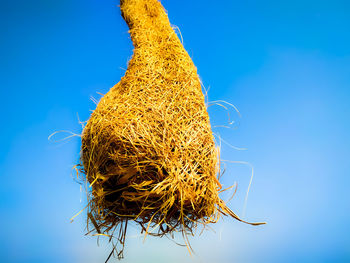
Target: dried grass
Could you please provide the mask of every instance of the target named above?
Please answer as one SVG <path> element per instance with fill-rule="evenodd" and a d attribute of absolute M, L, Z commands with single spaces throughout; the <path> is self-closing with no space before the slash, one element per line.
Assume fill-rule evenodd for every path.
<path fill-rule="evenodd" d="M 84 128 L 82 136 L 82 170 L 85 180 L 92 186 L 88 196 L 88 220 L 93 226 L 92 232 L 116 238 L 122 245 L 117 256 L 122 257 L 128 220 L 132 220 L 140 224 L 143 232 L 157 236 L 171 234 L 175 231 L 182 232 L 185 238 L 187 234 L 192 234 L 197 225 L 217 222 L 221 215 L 229 215 L 242 222 L 225 204 L 220 198 L 221 185 L 218 180 L 219 168 L 219 150 L 215 145 L 199 77 L 195 66 L 169 22 L 166 12 L 158 0 L 121 0 L 122 15 L 129 27 L 135 50 L 124 77 L 101 99 Z"/>

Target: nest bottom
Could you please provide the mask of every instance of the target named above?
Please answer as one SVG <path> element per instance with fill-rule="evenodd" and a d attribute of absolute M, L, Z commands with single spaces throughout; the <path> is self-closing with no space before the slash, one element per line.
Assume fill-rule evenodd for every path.
<path fill-rule="evenodd" d="M 141 227 L 143 232 L 150 235 L 161 236 L 175 232 L 181 232 L 186 235 L 192 234 L 198 223 L 202 224 L 213 223 L 218 220 L 219 212 L 228 212 L 226 207 L 218 196 L 219 191 L 221 186 L 215 176 L 207 178 L 202 174 L 189 173 L 185 174 L 170 174 L 165 167 L 160 168 L 150 167 L 129 167 L 124 169 L 122 175 L 115 174 L 111 176 L 106 176 L 99 173 L 93 178 L 88 178 L 92 187 L 92 194 L 89 201 L 89 219 L 93 225 L 95 230 L 98 234 L 102 234 L 117 238 L 117 240 L 122 246 L 118 254 L 121 258 L 124 245 L 126 232 L 126 227 L 129 220 L 137 222 Z"/>

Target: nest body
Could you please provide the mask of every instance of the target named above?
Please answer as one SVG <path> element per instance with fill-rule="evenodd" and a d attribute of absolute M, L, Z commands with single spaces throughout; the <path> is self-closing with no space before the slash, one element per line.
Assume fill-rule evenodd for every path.
<path fill-rule="evenodd" d="M 129 27 L 134 47 L 134 53 L 124 77 L 101 99 L 84 128 L 82 136 L 82 160 L 84 176 L 91 186 L 89 200 L 88 217 L 97 233 L 116 237 L 124 245 L 127 221 L 132 220 L 138 222 L 144 231 L 160 236 L 177 231 L 190 234 L 198 223 L 216 222 L 221 214 L 230 214 L 235 217 L 219 197 L 221 186 L 218 180 L 219 168 L 219 152 L 215 145 L 200 80 L 195 66 L 169 22 L 166 12 L 158 0 L 123 0 L 121 4 L 122 15 Z M 155 233 L 149 230 L 157 226 Z M 119 228 L 119 236 L 113 233 Z"/>

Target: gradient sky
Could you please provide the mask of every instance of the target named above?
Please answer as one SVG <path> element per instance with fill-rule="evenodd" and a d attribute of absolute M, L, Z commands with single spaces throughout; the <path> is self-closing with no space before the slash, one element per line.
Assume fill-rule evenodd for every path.
<path fill-rule="evenodd" d="M 147 237 L 144 244 L 138 234 L 138 227 L 131 228 L 123 262 L 207 262 L 350 262 L 350 198 L 349 193 L 350 169 L 350 2 L 333 0 L 239 1 L 162 0 L 171 22 L 180 28 L 185 47 L 194 61 L 208 93 L 208 101 L 224 100 L 235 105 L 242 114 L 241 118 L 229 107 L 230 119 L 237 121 L 228 129 L 219 127 L 228 123 L 227 112 L 218 106 L 211 106 L 209 110 L 214 132 L 222 141 L 222 159 L 248 162 L 254 166 L 254 177 L 244 218 L 251 221 L 268 221 L 266 226 L 253 227 L 225 218 L 202 235 L 190 239 L 196 255 L 191 258 L 185 249 L 166 239 Z M 87 120 L 95 106 L 90 97 L 99 98 L 97 92 L 106 93 L 123 75 L 133 51 L 125 22 L 121 18 L 117 0 L 55 0 L 0 0 L 0 89 L 3 100 L 0 135 L 0 223 L 1 227 L 0 250 L 0 262 L 104 262 L 110 250 L 104 241 L 98 248 L 95 237 L 84 236 L 84 215 L 79 216 L 72 224 L 69 219 L 84 207 L 84 196 L 71 176 L 72 167 L 78 160 L 80 142 L 78 136 L 66 142 L 48 142 L 48 136 L 57 130 L 67 130 L 79 134 L 81 130 L 78 120 Z M 227 162 L 222 182 L 226 187 L 237 181 L 238 191 L 229 206 L 243 216 L 244 198 L 251 172 L 248 165 Z M 248 149 L 238 151 L 228 144 Z M 67 134 L 53 137 L 58 140 Z"/>

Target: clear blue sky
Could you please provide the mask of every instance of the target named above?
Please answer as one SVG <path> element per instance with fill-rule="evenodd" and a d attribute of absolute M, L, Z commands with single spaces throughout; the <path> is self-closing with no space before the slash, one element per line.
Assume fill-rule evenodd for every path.
<path fill-rule="evenodd" d="M 254 166 L 255 174 L 245 213 L 246 220 L 266 220 L 269 224 L 259 227 L 251 227 L 226 218 L 212 228 L 217 232 L 209 231 L 191 241 L 197 255 L 191 258 L 185 249 L 177 246 L 167 239 L 147 238 L 145 244 L 137 235 L 137 228 L 131 228 L 130 237 L 127 241 L 125 262 L 283 262 L 350 262 L 350 204 L 349 199 L 350 169 L 350 2 L 333 0 L 239 1 L 162 0 L 172 22 L 181 29 L 185 47 L 193 59 L 205 86 L 209 89 L 209 101 L 224 100 L 235 105 L 243 115 L 239 119 L 231 108 L 231 117 L 239 123 L 230 129 L 216 127 L 227 123 L 227 113 L 218 107 L 208 108 L 215 134 L 232 145 L 249 149 L 244 151 L 237 151 L 222 142 L 222 159 L 249 162 Z M 97 247 L 95 238 L 84 236 L 84 214 L 71 224 L 68 220 L 84 206 L 84 196 L 70 176 L 72 166 L 77 162 L 80 143 L 77 137 L 65 143 L 54 143 L 46 140 L 53 131 L 64 130 L 80 133 L 81 129 L 77 119 L 86 120 L 94 106 L 89 97 L 99 98 L 97 92 L 106 93 L 124 74 L 127 61 L 132 54 L 132 46 L 125 23 L 121 18 L 117 0 L 63 0 L 1 1 L 0 9 L 0 85 L 2 100 L 0 139 L 0 222 L 1 228 L 0 251 L 1 262 L 104 262 L 110 248 L 103 245 Z M 240 215 L 243 214 L 244 197 L 250 177 L 250 168 L 245 165 L 228 163 L 222 181 L 226 187 L 237 181 L 238 191 L 229 206 Z"/>

